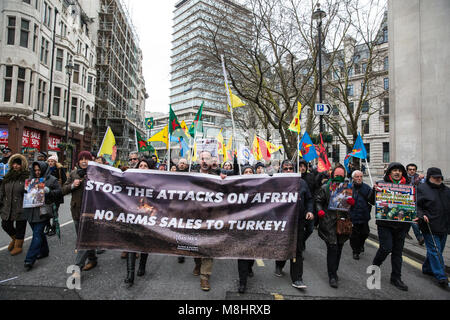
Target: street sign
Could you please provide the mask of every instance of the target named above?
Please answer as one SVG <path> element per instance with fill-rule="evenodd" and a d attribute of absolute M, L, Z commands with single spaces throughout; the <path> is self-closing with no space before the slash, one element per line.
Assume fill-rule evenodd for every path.
<path fill-rule="evenodd" d="M 317 103 L 315 104 L 314 113 L 317 115 L 330 115 L 332 110 L 331 106 L 328 104 L 321 103 Z"/>

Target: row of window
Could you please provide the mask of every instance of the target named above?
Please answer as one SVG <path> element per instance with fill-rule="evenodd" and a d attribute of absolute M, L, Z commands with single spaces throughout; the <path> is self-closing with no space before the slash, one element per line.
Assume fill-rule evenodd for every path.
<path fill-rule="evenodd" d="M 355 85 L 351 84 L 347 86 L 346 92 L 347 96 L 354 96 L 354 86 Z M 366 95 L 368 90 L 368 84 L 364 82 L 361 82 L 361 90 L 363 93 L 363 95 Z M 389 90 L 389 78 L 384 78 L 383 81 L 383 86 L 384 90 Z M 332 92 L 334 96 L 339 96 L 339 89 L 337 88 L 333 88 Z"/>
<path fill-rule="evenodd" d="M 27 101 L 25 101 L 26 70 L 26 69 L 18 66 L 17 82 L 16 83 L 15 102 L 18 104 L 24 104 L 33 105 L 32 96 L 34 84 L 33 79 L 33 72 L 30 72 L 29 83 L 29 87 Z M 55 86 L 53 92 L 53 96 L 52 115 L 66 117 L 66 110 L 68 90 L 64 88 L 64 93 L 62 88 Z M 72 97 L 71 102 L 70 117 L 70 121 L 74 123 L 84 124 L 85 110 L 89 109 L 89 105 L 85 108 L 85 101 L 76 97 Z M 36 111 L 44 112 L 46 106 L 48 102 L 47 91 L 48 93 L 48 83 L 40 78 L 38 82 L 36 106 Z M 13 66 L 5 66 L 3 102 L 11 102 L 13 95 Z M 80 110 L 78 120 L 77 117 L 77 113 L 78 105 Z"/>

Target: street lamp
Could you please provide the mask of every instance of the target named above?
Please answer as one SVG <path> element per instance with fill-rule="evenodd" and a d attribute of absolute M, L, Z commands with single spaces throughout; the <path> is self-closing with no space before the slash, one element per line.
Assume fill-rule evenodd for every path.
<path fill-rule="evenodd" d="M 74 67 L 71 56 L 69 59 L 65 67 L 66 67 L 66 75 L 67 73 L 69 79 L 68 86 L 67 104 L 66 109 L 66 118 L 65 137 L 65 141 L 66 145 L 65 150 L 65 157 L 67 157 L 68 153 L 67 154 L 68 142 L 68 132 L 69 112 L 70 97 L 71 83 L 72 71 Z M 71 163 L 72 161 L 72 156 L 70 159 Z"/>
<path fill-rule="evenodd" d="M 313 20 L 317 20 L 318 28 L 318 49 L 319 55 L 318 53 L 319 63 L 319 102 L 321 103 L 323 102 L 322 87 L 322 68 L 321 51 L 322 51 L 321 47 L 322 43 L 321 37 L 322 30 L 321 32 L 322 23 L 322 19 L 327 15 L 324 11 L 320 9 L 320 3 L 317 3 L 316 7 L 318 8 L 313 12 L 312 17 Z M 320 116 L 320 125 L 319 130 L 321 134 L 323 130 L 323 119 L 322 121 L 323 116 L 321 114 Z"/>

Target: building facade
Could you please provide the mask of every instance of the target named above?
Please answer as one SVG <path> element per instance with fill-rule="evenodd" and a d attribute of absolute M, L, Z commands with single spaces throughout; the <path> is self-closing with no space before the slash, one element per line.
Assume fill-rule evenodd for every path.
<path fill-rule="evenodd" d="M 91 145 L 92 127 L 95 99 L 96 74 L 95 67 L 96 51 L 90 32 L 91 20 L 77 1 L 37 0 L 0 1 L 0 24 L 3 30 L 0 34 L 0 74 L 2 75 L 0 83 L 0 145 L 10 147 L 14 153 L 21 152 L 34 160 L 37 152 L 55 153 L 69 167 L 74 166 L 73 155 L 82 150 L 89 150 Z"/>
<path fill-rule="evenodd" d="M 145 101 L 148 97 L 142 71 L 142 52 L 139 46 L 139 40 L 126 7 L 121 0 L 80 0 L 89 16 L 94 17 L 93 33 L 97 49 L 97 79 L 95 111 L 92 142 L 94 151 L 98 151 L 107 128 L 111 127 L 113 134 L 115 135 L 118 159 L 122 160 L 127 159 L 128 153 L 132 150 L 136 150 L 135 129 L 144 135 Z"/>

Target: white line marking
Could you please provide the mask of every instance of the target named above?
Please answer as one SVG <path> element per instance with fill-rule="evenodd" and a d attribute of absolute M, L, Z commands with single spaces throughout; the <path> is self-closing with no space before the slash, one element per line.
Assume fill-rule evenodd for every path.
<path fill-rule="evenodd" d="M 0 284 L 5 282 L 13 280 L 18 278 L 18 276 L 14 277 L 9 279 L 3 280 L 0 281 Z"/>

